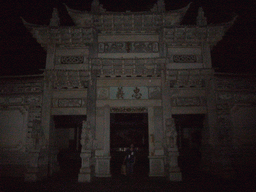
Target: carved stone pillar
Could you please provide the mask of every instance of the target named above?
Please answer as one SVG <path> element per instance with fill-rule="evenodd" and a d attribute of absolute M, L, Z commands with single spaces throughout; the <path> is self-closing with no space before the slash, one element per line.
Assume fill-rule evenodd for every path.
<path fill-rule="evenodd" d="M 29 152 L 29 164 L 27 169 L 27 173 L 25 175 L 25 181 L 36 181 L 42 179 L 43 177 L 47 177 L 47 175 L 53 171 L 51 168 L 52 168 L 50 158 L 51 160 L 51 151 L 53 146 L 54 140 L 51 138 L 54 138 L 52 130 L 54 129 L 54 126 L 52 126 L 51 109 L 51 99 L 52 97 L 51 86 L 48 86 L 45 82 L 44 87 L 43 99 L 42 110 L 42 120 L 41 122 L 36 120 L 33 122 L 33 127 L 32 136 L 31 136 L 34 140 L 34 144 L 33 148 Z M 48 170 L 48 166 L 50 165 L 50 170 Z"/>
<path fill-rule="evenodd" d="M 92 133 L 94 137 L 95 136 L 96 122 L 96 100 L 97 96 L 96 89 L 97 80 L 96 73 L 95 71 L 92 71 L 91 76 L 91 81 L 90 79 L 88 83 L 87 98 L 87 122 L 90 122 L 90 128 L 92 129 Z"/>
<path fill-rule="evenodd" d="M 178 165 L 178 159 L 179 153 L 177 145 L 177 132 L 174 120 L 173 118 L 168 118 L 170 119 L 166 119 L 166 124 L 165 141 L 167 157 L 166 159 L 167 167 L 167 172 L 168 176 L 171 181 L 181 181 L 182 179 L 182 175 L 180 171 L 180 169 Z"/>
<path fill-rule="evenodd" d="M 97 98 L 96 89 L 96 83 L 97 79 L 96 75 L 92 69 L 90 79 L 88 83 L 87 98 L 87 122 L 84 121 L 83 124 L 81 138 L 81 143 L 82 147 L 80 156 L 82 159 L 82 163 L 79 175 L 78 176 L 78 182 L 90 182 L 94 173 L 94 154 L 93 141 L 95 137 L 96 123 L 96 96 Z"/>
<path fill-rule="evenodd" d="M 46 149 L 45 158 L 47 158 L 47 169 L 45 170 L 39 170 L 41 171 L 45 171 L 47 176 L 48 172 L 48 164 L 50 169 L 49 171 L 50 175 L 55 171 L 53 170 L 58 170 L 57 166 L 56 168 L 52 168 L 54 167 L 53 165 L 51 160 L 53 160 L 51 154 L 52 156 L 52 149 L 53 151 L 56 146 L 55 145 L 55 130 L 53 120 L 51 115 L 52 105 L 52 84 L 50 81 L 49 83 L 45 82 L 44 83 L 43 97 L 42 110 L 42 119 L 41 123 L 42 129 L 44 136 Z M 54 165 L 57 165 L 56 162 Z"/>
<path fill-rule="evenodd" d="M 101 131 L 102 135 L 98 135 L 98 137 L 97 139 L 101 140 L 99 148 L 95 151 L 95 161 L 96 159 L 95 176 L 98 177 L 111 177 L 110 168 L 110 158 L 111 160 L 110 153 L 110 106 L 107 105 L 100 109 L 98 109 L 98 116 L 97 121 L 98 131 Z"/>
<path fill-rule="evenodd" d="M 206 116 L 204 128 L 202 134 L 202 147 L 201 145 L 202 151 L 201 149 L 202 154 L 201 167 L 204 171 L 209 171 L 211 168 L 212 157 L 213 151 L 215 145 L 217 146 L 218 137 L 217 136 L 217 117 L 216 98 L 216 94 L 214 91 L 214 79 L 208 79 L 207 82 L 207 109 L 208 107 L 207 112 L 208 112 Z"/>
<path fill-rule="evenodd" d="M 166 158 L 165 166 L 165 170 L 167 173 L 167 175 L 171 181 L 181 181 L 182 179 L 182 175 L 178 166 L 178 158 L 179 154 L 177 146 L 177 131 L 175 125 L 174 119 L 172 117 L 172 108 L 170 100 L 171 98 L 170 82 L 165 80 L 165 74 L 166 73 L 162 72 L 162 96 L 163 116 L 164 132 L 164 136 L 165 144 L 164 142 L 165 148 L 165 160 Z"/>
<path fill-rule="evenodd" d="M 83 124 L 81 136 L 81 143 L 82 147 L 80 156 L 82 160 L 82 162 L 80 170 L 78 177 L 78 182 L 90 182 L 93 174 L 93 168 L 92 170 L 93 164 L 93 134 L 89 122 L 83 121 Z"/>
<path fill-rule="evenodd" d="M 164 128 L 160 125 L 162 125 L 161 118 L 157 118 L 157 116 L 159 117 L 158 113 L 163 111 L 158 109 L 156 113 L 156 108 L 152 107 L 148 107 L 148 117 L 149 137 L 149 163 L 150 167 L 149 168 L 149 176 L 156 177 L 160 176 L 161 177 L 165 176 L 164 161 L 165 158 L 164 153 L 162 142 L 162 134 L 158 134 L 162 132 L 162 130 L 160 129 Z"/>
<path fill-rule="evenodd" d="M 54 173 L 60 170 L 60 168 L 59 163 L 57 159 L 57 154 L 58 156 L 59 150 L 56 141 L 56 131 L 54 122 L 53 117 L 54 116 L 51 116 L 50 121 L 50 127 L 49 148 L 48 156 L 49 160 L 48 165 L 49 163 L 49 176 L 50 176 Z"/>

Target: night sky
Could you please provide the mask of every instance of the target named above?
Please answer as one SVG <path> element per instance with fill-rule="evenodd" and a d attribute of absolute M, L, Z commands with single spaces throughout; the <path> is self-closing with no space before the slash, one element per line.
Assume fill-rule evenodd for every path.
<path fill-rule="evenodd" d="M 23 75 L 40 74 L 45 67 L 46 53 L 43 49 L 26 29 L 19 17 L 23 17 L 29 23 L 44 25 L 48 25 L 52 14 L 53 7 L 57 7 L 59 11 L 60 21 L 62 26 L 67 26 L 74 25 L 67 12 L 63 3 L 67 4 L 70 8 L 80 10 L 90 10 L 91 1 L 81 0 L 12 0 L 1 3 L 1 23 L 2 23 L 0 31 L 1 41 L 1 51 L 0 76 L 13 75 Z M 212 58 L 213 66 L 217 72 L 242 73 L 249 74 L 256 73 L 256 58 L 255 53 L 256 27 L 256 0 L 237 1 L 233 0 L 213 0 L 209 1 L 205 0 L 165 0 L 166 10 L 172 10 L 181 8 L 185 6 L 190 2 L 192 3 L 182 23 L 185 25 L 195 25 L 198 7 L 202 6 L 209 24 L 214 24 L 231 21 L 235 14 L 239 16 L 234 24 L 219 43 L 212 49 Z M 157 0 L 100 0 L 100 2 L 107 11 L 124 11 L 128 10 L 135 11 L 146 11 L 151 9 Z"/>

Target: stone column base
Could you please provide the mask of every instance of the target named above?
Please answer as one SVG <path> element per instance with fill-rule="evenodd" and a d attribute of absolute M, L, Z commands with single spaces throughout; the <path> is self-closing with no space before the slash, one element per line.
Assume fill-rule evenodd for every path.
<path fill-rule="evenodd" d="M 27 169 L 27 173 L 25 174 L 24 181 L 27 182 L 35 182 L 47 177 L 48 172 L 48 168 L 46 164 L 45 166 L 39 167 L 41 168 L 35 167 L 31 167 Z"/>
<path fill-rule="evenodd" d="M 168 176 L 170 181 L 182 181 L 182 172 L 181 174 L 180 169 L 178 165 L 178 158 L 179 154 L 177 146 L 173 147 L 175 148 L 169 148 L 168 151 L 168 158 L 169 156 L 168 163 Z"/>
<path fill-rule="evenodd" d="M 173 172 L 169 173 L 168 177 L 169 175 L 169 180 L 172 181 L 182 181 L 182 173 L 180 172 Z"/>
<path fill-rule="evenodd" d="M 38 168 L 29 168 L 26 174 L 25 175 L 24 181 L 27 182 L 35 182 L 41 179 L 39 177 L 38 174 L 38 170 L 39 172 Z"/>
<path fill-rule="evenodd" d="M 164 165 L 164 157 L 166 156 L 149 156 L 149 162 L 150 166 L 149 175 L 151 177 L 163 177 L 165 176 Z"/>
<path fill-rule="evenodd" d="M 102 157 L 97 156 L 99 157 L 96 157 L 96 161 L 95 176 L 98 177 L 111 177 L 110 168 L 110 161 L 111 157 L 107 156 L 107 157 L 102 156 Z"/>
<path fill-rule="evenodd" d="M 82 168 L 81 167 L 80 172 L 78 175 L 78 182 L 90 182 L 92 178 L 92 176 L 91 169 L 89 168 Z"/>

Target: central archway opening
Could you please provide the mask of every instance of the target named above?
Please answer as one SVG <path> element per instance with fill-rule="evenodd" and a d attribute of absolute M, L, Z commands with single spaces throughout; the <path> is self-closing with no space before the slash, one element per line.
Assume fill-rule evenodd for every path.
<path fill-rule="evenodd" d="M 60 171 L 61 177 L 77 177 L 79 170 L 81 166 L 81 157 L 80 159 L 81 145 L 80 143 L 82 127 L 82 122 L 86 120 L 86 115 L 55 115 L 53 116 L 55 131 L 55 142 L 57 146 L 58 150 L 58 152 L 57 159 L 60 167 Z"/>
<path fill-rule="evenodd" d="M 183 174 L 184 177 L 189 176 L 197 174 L 200 169 L 201 155 L 201 151 L 202 133 L 204 126 L 205 119 L 205 115 L 203 114 L 182 114 L 178 115 L 172 115 L 175 120 L 176 127 L 178 134 L 178 140 L 177 142 L 179 149 L 180 154 L 179 159 L 179 165 Z"/>
<path fill-rule="evenodd" d="M 111 172 L 112 176 L 121 176 L 121 166 L 123 163 L 126 152 L 125 152 L 131 144 L 134 144 L 136 151 L 136 162 L 134 166 L 134 175 L 147 176 L 149 169 L 149 163 L 148 156 L 149 152 L 148 141 L 148 113 L 110 113 L 110 141 L 111 163 Z"/>

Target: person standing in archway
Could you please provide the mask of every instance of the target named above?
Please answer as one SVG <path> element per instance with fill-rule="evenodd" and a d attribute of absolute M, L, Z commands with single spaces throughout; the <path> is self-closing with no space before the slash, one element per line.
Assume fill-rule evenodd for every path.
<path fill-rule="evenodd" d="M 136 159 L 134 146 L 135 145 L 131 144 L 130 149 L 129 147 L 126 151 L 126 155 L 124 159 L 124 163 L 126 163 L 127 176 L 128 175 L 129 175 L 133 174 L 135 161 Z"/>

